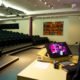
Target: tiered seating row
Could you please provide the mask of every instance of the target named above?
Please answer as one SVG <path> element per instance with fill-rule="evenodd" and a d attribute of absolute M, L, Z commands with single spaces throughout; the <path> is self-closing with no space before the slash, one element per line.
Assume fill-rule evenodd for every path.
<path fill-rule="evenodd" d="M 32 36 L 32 41 L 34 45 L 41 44 L 49 43 L 51 41 L 46 37 L 34 36 Z"/>
<path fill-rule="evenodd" d="M 21 33 L 8 31 L 4 31 L 0 30 L 0 47 L 3 47 L 12 45 L 24 43 L 28 43 L 31 42 L 31 37 L 27 35 Z"/>
<path fill-rule="evenodd" d="M 28 48 L 34 45 L 43 44 L 50 42 L 48 41 L 50 40 L 46 37 L 41 37 L 37 35 L 35 36 L 36 35 L 30 36 L 27 34 L 26 34 L 15 32 L 3 30 L 0 30 L 0 55 L 3 55 L 3 53 L 6 53 L 13 51 L 16 50 L 14 51 L 21 49 L 22 51 L 22 47 L 23 48 L 27 49 L 25 48 L 28 47 Z M 5 50 L 6 47 L 11 47 L 12 46 L 15 48 L 13 48 L 9 50 L 8 51 L 6 48 L 7 52 Z M 22 44 L 23 44 L 25 45 L 22 46 L 18 46 Z M 14 47 L 15 46 L 14 45 L 19 47 L 17 48 L 18 47 Z M 27 45 L 27 44 L 28 44 L 29 45 Z"/>

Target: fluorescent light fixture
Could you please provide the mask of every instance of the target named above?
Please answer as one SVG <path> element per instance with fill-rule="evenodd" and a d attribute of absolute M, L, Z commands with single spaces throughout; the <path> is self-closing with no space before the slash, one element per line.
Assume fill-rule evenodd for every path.
<path fill-rule="evenodd" d="M 6 17 L 15 17 L 17 15 L 6 15 Z"/>
<path fill-rule="evenodd" d="M 23 8 L 17 6 L 6 1 L 4 1 L 5 8 L 6 7 L 10 7 L 17 10 L 21 11 L 27 14 L 29 14 L 31 12 Z"/>
<path fill-rule="evenodd" d="M 54 9 L 53 5 L 51 8 Z"/>
<path fill-rule="evenodd" d="M 76 8 L 76 4 L 74 2 L 72 5 L 72 8 Z"/>
<path fill-rule="evenodd" d="M 0 0 L 0 6 L 2 3 L 2 1 Z"/>
<path fill-rule="evenodd" d="M 5 16 L 5 14 L 1 13 L 0 12 L 0 16 Z"/>
<path fill-rule="evenodd" d="M 47 3 L 45 0 L 44 4 L 46 5 Z"/>

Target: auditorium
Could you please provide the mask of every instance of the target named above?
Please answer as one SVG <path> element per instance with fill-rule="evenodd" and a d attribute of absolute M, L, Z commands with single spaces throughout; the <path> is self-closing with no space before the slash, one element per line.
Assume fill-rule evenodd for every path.
<path fill-rule="evenodd" d="M 78 0 L 0 0 L 0 80 L 76 80 L 80 79 L 80 33 L 80 1 Z"/>

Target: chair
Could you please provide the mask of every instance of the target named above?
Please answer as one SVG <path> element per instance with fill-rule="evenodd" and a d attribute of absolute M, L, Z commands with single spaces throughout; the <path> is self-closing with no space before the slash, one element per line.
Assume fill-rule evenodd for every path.
<path fill-rule="evenodd" d="M 72 80 L 80 80 L 80 62 L 78 62 L 77 68 L 75 73 L 73 77 L 72 76 Z"/>
<path fill-rule="evenodd" d="M 79 50 L 78 48 L 79 52 L 78 56 L 79 56 L 77 65 L 73 66 L 76 68 L 73 69 L 72 67 L 68 72 L 66 78 L 66 80 L 80 80 L 80 42 L 79 45 Z"/>

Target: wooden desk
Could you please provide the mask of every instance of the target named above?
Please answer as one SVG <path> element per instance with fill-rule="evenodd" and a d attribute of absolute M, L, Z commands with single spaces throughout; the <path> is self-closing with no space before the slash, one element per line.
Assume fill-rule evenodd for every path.
<path fill-rule="evenodd" d="M 32 63 L 17 75 L 17 80 L 66 80 L 66 74 L 67 72 L 61 69 L 54 69 L 54 65 L 52 63 L 42 62 L 36 60 Z M 45 47 L 44 49 L 41 50 L 38 54 L 42 56 L 44 56 L 44 54 L 46 51 Z M 74 63 L 77 59 L 77 55 L 76 58 L 74 55 L 73 59 L 70 60 L 74 60 Z M 46 58 L 47 60 L 47 57 Z"/>
<path fill-rule="evenodd" d="M 65 71 L 61 69 L 54 69 L 54 68 L 53 64 L 44 62 L 42 62 L 35 60 L 35 61 L 22 71 L 17 75 L 17 80 L 66 80 L 66 71 Z"/>

